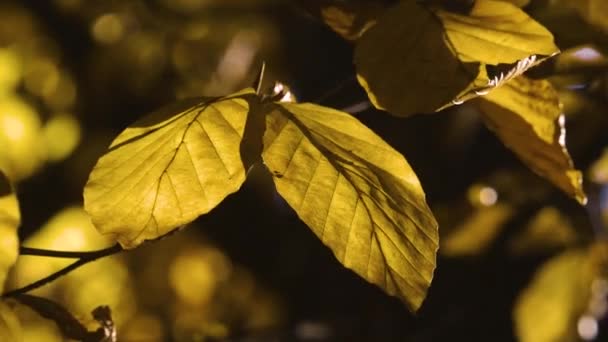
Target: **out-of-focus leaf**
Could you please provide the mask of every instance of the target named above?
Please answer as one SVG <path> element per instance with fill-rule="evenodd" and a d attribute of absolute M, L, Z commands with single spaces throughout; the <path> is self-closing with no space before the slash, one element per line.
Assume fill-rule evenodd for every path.
<path fill-rule="evenodd" d="M 0 302 L 0 341 L 22 341 L 22 330 L 21 325 L 18 318 L 13 311 L 13 309 L 5 302 Z"/>
<path fill-rule="evenodd" d="M 496 133 L 505 145 L 515 152 L 518 156 L 528 167 L 541 176 L 546 178 L 566 193 L 575 198 L 583 205 L 586 201 L 586 197 L 582 188 L 582 176 L 580 171 L 574 169 L 572 161 L 566 149 L 565 136 L 565 118 L 562 114 L 557 94 L 549 82 L 544 80 L 533 80 L 520 76 L 492 92 L 477 102 L 481 110 L 484 121 L 489 128 Z"/>
<path fill-rule="evenodd" d="M 605 149 L 600 158 L 594 162 L 590 170 L 590 178 L 593 182 L 603 184 L 608 184 L 608 149 Z"/>
<path fill-rule="evenodd" d="M 591 283 L 593 279 L 592 254 L 587 250 L 570 250 L 553 258 L 541 267 L 528 286 L 520 295 L 515 305 L 514 312 L 515 332 L 521 342 L 537 342 L 572 341 L 576 340 L 576 321 L 578 317 L 586 308 L 588 301 Z"/>
<path fill-rule="evenodd" d="M 38 114 L 32 106 L 15 95 L 0 97 L 0 166 L 4 171 L 8 178 L 15 181 L 23 179 L 34 173 L 45 162 L 45 150 L 42 143 L 41 126 Z"/>
<path fill-rule="evenodd" d="M 3 289 L 7 273 L 10 267 L 12 267 L 18 257 L 19 245 L 17 233 L 17 229 L 20 224 L 20 215 L 19 204 L 7 177 L 0 171 L 0 290 Z"/>
<path fill-rule="evenodd" d="M 569 0 L 559 0 L 553 1 L 552 5 L 558 7 L 562 6 L 565 7 L 574 8 L 585 21 L 607 33 L 608 33 L 608 3 L 604 0 L 579 0 L 575 1 Z"/>
<path fill-rule="evenodd" d="M 42 133 L 47 149 L 47 158 L 51 161 L 59 161 L 64 159 L 72 153 L 80 141 L 80 126 L 74 115 L 64 114 L 60 114 L 53 117 L 44 125 Z"/>
<path fill-rule="evenodd" d="M 442 240 L 441 253 L 447 256 L 472 256 L 482 254 L 490 245 L 500 233 L 505 223 L 514 215 L 514 209 L 510 205 L 504 204 L 497 204 L 497 205 L 481 208 L 475 211 L 465 222 L 461 224 L 448 234 L 446 238 Z"/>
<path fill-rule="evenodd" d="M 577 46 L 566 50 L 559 54 L 555 59 L 555 71 L 563 73 L 568 72 L 572 72 L 589 68 L 608 67 L 608 59 L 597 47 L 592 44 L 584 44 L 586 45 Z"/>
<path fill-rule="evenodd" d="M 101 233 L 112 233 L 124 248 L 134 248 L 145 240 L 156 238 L 190 222 L 214 208 L 228 195 L 238 190 L 245 179 L 245 171 L 239 150 L 249 108 L 248 98 L 255 95 L 251 88 L 230 96 L 218 99 L 188 100 L 165 108 L 132 124 L 115 139 L 107 153 L 101 157 L 92 172 L 84 191 L 85 208 L 92 218 L 94 224 Z"/>
<path fill-rule="evenodd" d="M 554 207 L 546 207 L 541 209 L 519 234 L 512 238 L 509 242 L 509 248 L 511 253 L 518 255 L 531 252 L 535 252 L 550 251 L 556 248 L 563 247 L 570 245 L 577 241 L 577 235 L 569 219 Z"/>
<path fill-rule="evenodd" d="M 438 239 L 436 222 L 425 201 L 425 195 L 415 174 L 403 157 L 369 129 L 349 114 L 312 104 L 300 104 L 282 103 L 267 115 L 267 129 L 264 139 L 263 160 L 273 175 L 277 189 L 299 216 L 332 251 L 338 260 L 364 278 L 404 301 L 411 310 L 417 310 L 424 299 L 434 271 Z"/>
<path fill-rule="evenodd" d="M 559 48 L 554 44 L 552 34 L 547 29 L 537 22 L 516 6 L 508 2 L 489 0 L 477 0 L 470 13 L 466 16 L 450 12 L 438 10 L 437 14 L 441 20 L 452 48 L 462 62 L 479 62 L 494 65 L 515 63 L 533 55 L 550 56 L 559 52 Z"/>
<path fill-rule="evenodd" d="M 377 23 L 365 32 L 357 42 L 355 49 L 354 62 L 357 69 L 357 78 L 366 91 L 372 103 L 377 107 L 398 116 L 405 116 L 423 112 L 432 112 L 445 105 L 458 96 L 479 74 L 479 66 L 475 63 L 461 63 L 446 44 L 444 37 L 445 33 L 441 24 L 430 10 L 420 6 L 414 1 L 402 1 L 379 17 Z"/>
<path fill-rule="evenodd" d="M 22 68 L 21 61 L 17 53 L 14 49 L 8 48 L 0 48 L 0 97 L 5 95 L 5 93 L 13 91 L 19 83 L 21 79 L 22 75 Z"/>
<path fill-rule="evenodd" d="M 320 12 L 321 17 L 328 26 L 338 34 L 347 40 L 356 40 L 368 29 L 375 24 L 378 16 L 385 10 L 385 6 L 381 4 L 373 2 L 360 2 L 350 3 L 352 2 L 340 3 L 338 2 L 321 7 Z"/>

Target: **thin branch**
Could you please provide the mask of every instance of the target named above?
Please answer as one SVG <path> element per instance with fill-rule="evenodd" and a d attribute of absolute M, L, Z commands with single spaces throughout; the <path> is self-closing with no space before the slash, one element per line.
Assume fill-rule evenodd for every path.
<path fill-rule="evenodd" d="M 353 75 L 341 81 L 331 88 L 324 93 L 315 100 L 312 102 L 320 104 L 333 96 L 338 93 L 351 83 L 356 80 L 356 77 Z"/>
<path fill-rule="evenodd" d="M 19 251 L 19 255 L 39 256 L 61 258 L 70 258 L 77 259 L 84 258 L 97 255 L 106 251 L 115 249 L 117 245 L 113 245 L 113 246 L 98 250 L 90 251 L 62 251 L 52 250 L 33 248 L 21 246 Z"/>
<path fill-rule="evenodd" d="M 80 253 L 81 256 L 78 260 L 62 269 L 48 276 L 21 288 L 15 289 L 2 294 L 2 298 L 7 298 L 26 293 L 43 286 L 68 273 L 78 268 L 83 265 L 101 258 L 121 252 L 124 249 L 118 244 L 101 250 L 89 252 L 71 252 L 49 251 L 44 251 L 46 252 L 58 254 L 69 253 Z"/>

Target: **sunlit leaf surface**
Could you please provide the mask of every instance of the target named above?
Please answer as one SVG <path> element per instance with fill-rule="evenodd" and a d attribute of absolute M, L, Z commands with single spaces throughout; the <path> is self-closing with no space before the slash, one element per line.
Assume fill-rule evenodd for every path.
<path fill-rule="evenodd" d="M 268 115 L 264 146 L 263 160 L 273 175 L 277 189 L 299 216 L 332 251 L 338 260 L 364 278 L 404 301 L 411 310 L 417 310 L 424 299 L 433 274 L 438 243 L 437 224 L 425 201 L 425 195 L 415 174 L 403 157 L 369 129 L 348 114 L 313 104 L 299 104 L 283 103 Z"/>
<path fill-rule="evenodd" d="M 592 279 L 589 259 L 590 253 L 586 250 L 570 250 L 550 260 L 540 268 L 528 286 L 521 294 L 516 302 L 514 310 L 515 332 L 521 342 L 528 342 L 576 341 L 576 320 L 583 311 L 587 305 L 590 287 Z"/>
<path fill-rule="evenodd" d="M 22 341 L 22 332 L 21 325 L 17 317 L 10 306 L 5 302 L 0 302 L 0 341 Z"/>
<path fill-rule="evenodd" d="M 479 74 L 478 64 L 472 63 L 461 63 L 446 44 L 443 27 L 431 11 L 411 1 L 403 1 L 388 10 L 378 18 L 378 23 L 366 31 L 358 41 L 355 50 L 354 60 L 357 70 L 358 80 L 367 92 L 370 99 L 377 108 L 386 110 L 394 115 L 405 116 L 423 112 L 433 112 L 456 98 Z"/>
<path fill-rule="evenodd" d="M 516 6 L 508 2 L 489 0 L 477 0 L 470 13 L 465 15 L 439 10 L 435 13 L 440 17 L 450 43 L 462 62 L 480 62 L 495 65 L 502 63 L 515 63 L 532 55 L 550 56 L 560 51 L 554 43 L 552 34 L 545 28 Z"/>
<path fill-rule="evenodd" d="M 485 123 L 528 167 L 541 176 L 546 178 L 566 193 L 575 198 L 581 203 L 586 203 L 586 197 L 582 188 L 582 174 L 575 169 L 566 148 L 565 118 L 562 114 L 557 94 L 549 82 L 544 80 L 533 80 L 520 76 L 488 94 L 478 102 Z"/>
<path fill-rule="evenodd" d="M 18 255 L 19 245 L 17 233 L 17 229 L 20 223 L 20 211 L 17 199 L 7 178 L 0 169 L 0 290 L 4 287 L 7 271 L 15 262 Z"/>
<path fill-rule="evenodd" d="M 187 100 L 154 113 L 131 125 L 116 138 L 105 155 L 101 157 L 92 172 L 84 191 L 85 207 L 100 232 L 113 234 L 125 248 L 134 248 L 144 240 L 156 238 L 187 223 L 217 206 L 225 197 L 239 189 L 246 177 L 239 150 L 249 108 L 246 96 L 254 94 L 252 89 L 224 98 L 200 100 Z"/>

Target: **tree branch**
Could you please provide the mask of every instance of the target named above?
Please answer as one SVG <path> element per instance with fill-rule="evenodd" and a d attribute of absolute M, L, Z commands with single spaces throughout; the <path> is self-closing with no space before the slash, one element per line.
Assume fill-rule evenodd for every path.
<path fill-rule="evenodd" d="M 62 269 L 26 286 L 6 292 L 7 293 L 2 294 L 2 298 L 7 298 L 26 293 L 43 286 L 68 273 L 78 268 L 83 265 L 101 258 L 118 253 L 124 250 L 118 243 L 110 247 L 96 251 L 84 252 L 67 252 L 46 250 L 32 249 L 25 247 L 27 251 L 32 252 L 30 255 L 48 256 L 70 258 L 79 258 L 78 260 Z"/>
<path fill-rule="evenodd" d="M 72 258 L 76 259 L 85 258 L 107 252 L 108 250 L 112 250 L 117 248 L 118 244 L 100 250 L 88 251 L 62 251 L 52 250 L 33 248 L 21 246 L 19 251 L 19 255 L 42 256 L 48 257 L 63 258 Z"/>

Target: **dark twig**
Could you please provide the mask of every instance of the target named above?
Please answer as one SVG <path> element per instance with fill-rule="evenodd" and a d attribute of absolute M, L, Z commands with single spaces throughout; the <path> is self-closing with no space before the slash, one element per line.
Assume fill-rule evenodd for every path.
<path fill-rule="evenodd" d="M 101 258 L 121 252 L 123 249 L 118 243 L 112 246 L 101 250 L 88 252 L 69 252 L 36 250 L 40 254 L 29 254 L 32 255 L 57 256 L 58 257 L 68 257 L 67 255 L 72 255 L 70 257 L 74 258 L 78 257 L 78 260 L 62 269 L 48 276 L 21 288 L 15 289 L 2 294 L 2 298 L 7 298 L 26 293 L 43 286 L 66 274 L 83 265 Z"/>
<path fill-rule="evenodd" d="M 43 249 L 33 248 L 21 246 L 19 251 L 19 255 L 42 256 L 48 257 L 63 258 L 72 258 L 76 259 L 85 258 L 105 253 L 109 250 L 114 250 L 117 245 L 113 245 L 113 246 L 98 250 L 90 251 L 60 251 Z"/>

